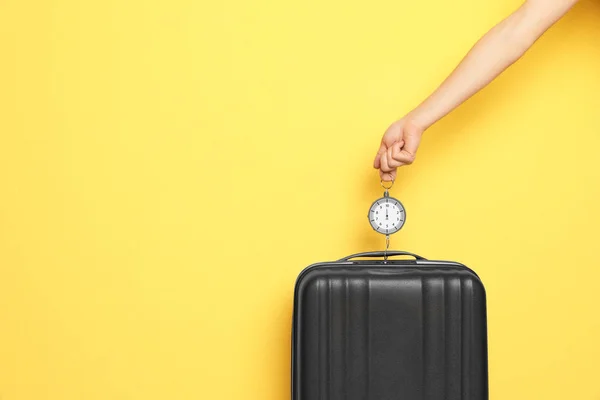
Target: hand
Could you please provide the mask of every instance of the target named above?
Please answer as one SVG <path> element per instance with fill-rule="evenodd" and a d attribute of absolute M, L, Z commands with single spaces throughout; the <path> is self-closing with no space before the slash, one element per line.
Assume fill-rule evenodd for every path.
<path fill-rule="evenodd" d="M 390 181 L 395 180 L 397 168 L 404 165 L 408 165 L 414 162 L 424 129 L 413 122 L 406 118 L 402 118 L 391 125 L 384 134 L 382 139 L 380 148 L 375 158 L 373 166 L 379 170 L 381 178 L 385 181 Z"/>

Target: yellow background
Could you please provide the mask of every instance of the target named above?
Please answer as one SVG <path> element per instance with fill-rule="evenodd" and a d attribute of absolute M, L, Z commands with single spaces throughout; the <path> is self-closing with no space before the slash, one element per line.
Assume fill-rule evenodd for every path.
<path fill-rule="evenodd" d="M 449 72 L 480 35 L 520 4 L 517 0 L 479 1 L 192 1 L 5 1 L 0 2 L 0 398 L 4 400 L 139 399 L 201 399 L 280 400 L 289 398 L 289 347 L 293 281 L 307 264 L 383 247 L 384 239 L 369 228 L 366 214 L 371 201 L 382 193 L 371 163 L 383 130 L 427 95 Z M 462 261 L 480 273 L 488 289 L 491 399 L 600 399 L 600 288 L 598 229 L 600 222 L 600 2 L 585 0 L 538 42 L 528 55 L 493 84 L 426 133 L 415 165 L 403 169 L 392 192 L 409 210 L 406 227 L 392 239 L 392 248 L 411 250 L 431 258 Z"/>

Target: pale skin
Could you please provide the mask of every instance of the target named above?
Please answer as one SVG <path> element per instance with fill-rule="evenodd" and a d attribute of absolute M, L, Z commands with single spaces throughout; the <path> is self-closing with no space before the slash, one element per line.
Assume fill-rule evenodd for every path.
<path fill-rule="evenodd" d="M 547 30 L 571 9 L 578 0 L 527 0 L 523 5 L 485 34 L 473 47 L 455 69 L 437 89 L 418 106 L 402 118 L 391 125 L 384 134 L 374 162 L 374 167 L 378 170 L 383 181 L 391 181 L 395 179 L 398 167 L 411 164 L 415 161 L 417 152 L 423 133 L 434 124 L 487 85 L 522 56 L 542 35 Z"/>

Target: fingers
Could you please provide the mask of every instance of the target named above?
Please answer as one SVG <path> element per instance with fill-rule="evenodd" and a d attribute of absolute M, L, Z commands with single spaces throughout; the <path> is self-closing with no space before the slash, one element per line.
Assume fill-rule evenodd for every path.
<path fill-rule="evenodd" d="M 416 151 L 408 149 L 414 149 L 419 146 L 413 142 L 411 146 L 405 141 L 401 141 L 396 143 L 395 143 L 390 147 L 386 149 L 384 153 L 379 155 L 379 166 L 381 178 L 386 181 L 390 181 L 395 179 L 398 168 L 405 165 L 409 165 L 413 163 L 415 159 L 415 155 Z"/>
<path fill-rule="evenodd" d="M 404 137 L 405 144 L 402 148 L 396 159 L 407 164 L 411 164 L 414 162 L 418 148 L 419 147 L 422 135 L 422 130 L 412 125 L 407 125 Z"/>
<path fill-rule="evenodd" d="M 387 181 L 394 181 L 396 174 L 396 168 L 400 165 L 397 161 L 392 158 L 392 153 L 394 146 L 388 148 L 386 152 L 380 156 L 380 175 L 382 180 Z"/>
<path fill-rule="evenodd" d="M 387 164 L 389 167 L 394 169 L 399 167 L 405 164 L 403 161 L 396 158 L 399 153 L 400 153 L 403 146 L 404 146 L 404 142 L 399 142 L 397 143 L 396 143 L 387 150 L 386 155 L 387 160 Z"/>
<path fill-rule="evenodd" d="M 384 143 L 382 142 L 373 163 L 374 168 L 379 169 L 381 164 L 380 161 L 381 156 L 384 154 L 385 154 L 387 148 L 386 147 Z"/>
<path fill-rule="evenodd" d="M 407 150 L 406 145 L 402 146 L 393 146 L 389 152 L 391 158 L 395 161 L 389 164 L 394 166 L 399 167 L 403 165 L 409 165 L 413 163 L 415 159 L 415 155 Z"/>
<path fill-rule="evenodd" d="M 388 165 L 388 162 L 390 158 L 387 155 L 387 150 L 385 153 L 380 156 L 380 170 L 383 172 L 390 172 L 393 168 Z"/>
<path fill-rule="evenodd" d="M 415 161 L 417 150 L 419 146 L 423 130 L 420 126 L 401 120 L 391 125 L 384 135 L 378 152 L 373 163 L 374 168 L 379 169 L 382 179 L 388 180 L 395 179 L 397 168 L 406 165 L 410 165 Z"/>
<path fill-rule="evenodd" d="M 387 182 L 394 181 L 396 178 L 396 170 L 394 170 L 390 172 L 384 172 L 380 170 L 379 173 L 382 180 Z"/>
<path fill-rule="evenodd" d="M 398 167 L 404 165 L 410 165 L 415 161 L 417 150 L 420 142 L 421 134 L 410 135 L 405 135 L 405 140 L 403 146 L 395 145 L 385 154 L 389 154 L 394 161 L 392 162 L 388 162 L 388 165 Z"/>
<path fill-rule="evenodd" d="M 385 181 L 391 181 L 395 179 L 396 175 L 396 169 L 403 164 L 394 159 L 393 152 L 396 151 L 404 145 L 404 141 L 401 141 L 394 144 L 386 150 L 384 146 L 381 147 L 385 150 L 380 154 L 378 152 L 378 156 L 377 160 L 379 164 L 380 174 L 381 178 Z"/>
<path fill-rule="evenodd" d="M 389 170 L 394 169 L 398 167 L 398 161 L 394 159 L 393 155 L 394 149 L 401 148 L 405 142 L 401 141 L 394 144 L 388 148 L 380 155 L 378 159 L 379 163 L 379 168 L 385 172 L 389 172 Z"/>

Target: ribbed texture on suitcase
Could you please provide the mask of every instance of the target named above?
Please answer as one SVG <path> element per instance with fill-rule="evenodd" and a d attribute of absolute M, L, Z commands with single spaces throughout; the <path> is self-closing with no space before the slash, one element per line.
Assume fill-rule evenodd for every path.
<path fill-rule="evenodd" d="M 294 400 L 487 400 L 487 354 L 485 312 L 485 294 L 479 281 L 473 274 L 454 270 L 431 270 L 427 271 L 390 269 L 342 270 L 338 268 L 316 272 L 313 277 L 305 276 L 298 293 L 294 338 Z"/>

